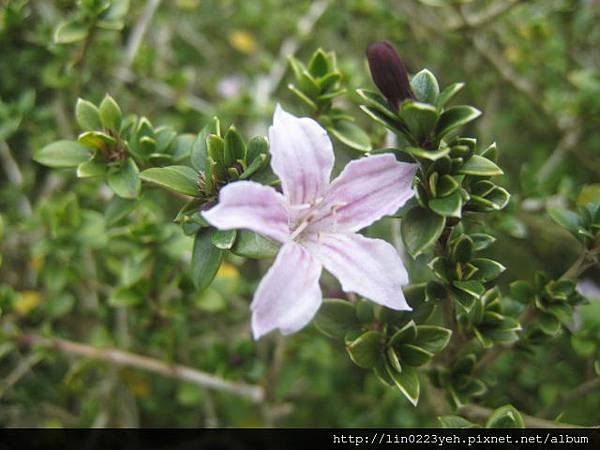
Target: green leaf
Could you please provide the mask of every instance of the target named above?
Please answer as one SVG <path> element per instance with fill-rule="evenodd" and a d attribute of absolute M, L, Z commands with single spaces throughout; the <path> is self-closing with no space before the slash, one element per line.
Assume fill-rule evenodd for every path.
<path fill-rule="evenodd" d="M 98 130 L 102 129 L 102 126 L 100 118 L 100 114 L 98 108 L 92 103 L 83 99 L 79 98 L 76 104 L 76 108 L 75 112 L 76 120 L 78 124 L 83 130 L 88 131 Z"/>
<path fill-rule="evenodd" d="M 435 132 L 438 138 L 442 138 L 453 132 L 458 130 L 459 128 L 476 119 L 481 115 L 480 111 L 470 106 L 462 105 L 464 106 L 457 106 L 449 108 L 442 113 L 437 123 Z"/>
<path fill-rule="evenodd" d="M 329 133 L 343 143 L 353 149 L 365 152 L 368 152 L 372 150 L 371 142 L 369 137 L 360 127 L 349 121 L 341 120 L 334 123 L 333 127 L 328 128 Z"/>
<path fill-rule="evenodd" d="M 433 358 L 433 353 L 415 345 L 409 344 L 402 344 L 395 348 L 399 354 L 400 360 L 404 368 L 407 365 L 414 367 L 420 366 L 425 364 Z"/>
<path fill-rule="evenodd" d="M 104 98 L 99 107 L 99 112 L 102 124 L 105 129 L 119 131 L 120 129 L 122 118 L 122 113 L 120 108 L 114 99 L 110 95 L 106 94 Z"/>
<path fill-rule="evenodd" d="M 428 203 L 429 208 L 436 213 L 442 216 L 449 217 L 455 217 L 460 218 L 462 213 L 462 205 L 463 201 L 460 192 L 457 191 L 446 197 L 431 199 Z"/>
<path fill-rule="evenodd" d="M 168 166 L 159 168 L 151 168 L 143 171 L 140 175 L 141 179 L 172 191 L 190 196 L 196 196 L 199 194 L 198 181 L 198 174 L 193 168 L 185 166 Z"/>
<path fill-rule="evenodd" d="M 314 321 L 315 326 L 324 334 L 332 338 L 343 339 L 345 335 L 349 332 L 360 329 L 360 324 L 357 320 L 354 307 L 350 302 L 336 299 L 325 299 Z"/>
<path fill-rule="evenodd" d="M 350 357 L 355 364 L 362 368 L 369 369 L 375 366 L 381 354 L 381 346 L 382 334 L 376 331 L 368 331 L 347 345 L 346 349 Z"/>
<path fill-rule="evenodd" d="M 429 136 L 435 125 L 438 119 L 438 113 L 436 108 L 429 104 L 411 101 L 406 101 L 401 104 L 398 114 L 408 127 L 410 132 L 417 142 L 421 142 Z"/>
<path fill-rule="evenodd" d="M 80 164 L 77 169 L 77 176 L 80 178 L 98 177 L 103 176 L 107 173 L 108 169 L 107 165 L 103 162 L 98 160 L 99 159 L 96 155 L 93 158 Z"/>
<path fill-rule="evenodd" d="M 459 182 L 455 178 L 450 175 L 446 174 L 441 176 L 438 180 L 436 184 L 436 192 L 437 196 L 444 197 L 449 195 L 458 190 L 460 186 Z"/>
<path fill-rule="evenodd" d="M 501 264 L 491 259 L 485 258 L 476 258 L 470 261 L 478 270 L 473 277 L 485 283 L 486 282 L 491 281 L 497 278 L 506 268 Z"/>
<path fill-rule="evenodd" d="M 473 423 L 462 417 L 453 415 L 446 416 L 437 417 L 443 428 L 475 428 L 479 427 L 477 424 Z"/>
<path fill-rule="evenodd" d="M 133 210 L 137 204 L 137 200 L 124 199 L 118 196 L 113 196 L 108 203 L 104 214 L 107 226 L 112 226 L 120 220 L 127 216 Z"/>
<path fill-rule="evenodd" d="M 391 379 L 392 379 L 396 386 L 413 405 L 413 406 L 417 406 L 420 392 L 420 385 L 417 371 L 415 368 L 408 366 L 403 368 L 402 372 L 398 372 L 390 367 L 386 365 L 387 373 Z"/>
<path fill-rule="evenodd" d="M 223 256 L 223 251 L 212 244 L 212 233 L 215 231 L 209 228 L 204 228 L 197 232 L 194 242 L 191 265 L 191 273 L 193 282 L 196 288 L 200 291 L 204 290 L 210 285 L 216 274 L 221 264 Z"/>
<path fill-rule="evenodd" d="M 441 234 L 443 230 L 445 222 L 444 218 L 424 208 L 418 207 L 413 207 L 406 215 L 401 223 L 401 235 L 409 253 L 414 258 L 423 253 L 433 246 Z"/>
<path fill-rule="evenodd" d="M 364 101 L 366 103 L 366 107 L 381 114 L 388 119 L 396 121 L 399 119 L 395 112 L 390 109 L 390 105 L 386 99 L 378 93 L 363 89 L 359 89 L 355 91 Z"/>
<path fill-rule="evenodd" d="M 246 159 L 246 146 L 242 138 L 235 128 L 231 126 L 225 135 L 224 140 L 224 162 L 227 167 L 232 166 L 236 161 L 240 160 L 245 161 Z"/>
<path fill-rule="evenodd" d="M 112 148 L 116 146 L 117 142 L 114 138 L 107 134 L 103 132 L 99 131 L 86 131 L 78 136 L 79 143 L 87 147 L 99 150 L 102 150 L 108 148 Z"/>
<path fill-rule="evenodd" d="M 308 70 L 313 77 L 318 78 L 325 76 L 328 73 L 329 69 L 327 58 L 323 50 L 319 48 L 315 51 L 310 60 L 308 66 Z"/>
<path fill-rule="evenodd" d="M 425 159 L 431 161 L 435 161 L 446 156 L 450 152 L 450 148 L 440 148 L 436 150 L 429 150 L 418 147 L 408 146 L 400 150 L 417 157 Z"/>
<path fill-rule="evenodd" d="M 552 336 L 557 334 L 560 330 L 560 322 L 554 315 L 548 314 L 540 314 L 538 320 L 538 324 L 541 330 L 546 334 Z"/>
<path fill-rule="evenodd" d="M 390 346 L 395 346 L 404 343 L 409 343 L 413 341 L 417 336 L 417 328 L 415 322 L 412 320 L 405 325 L 391 336 L 389 343 Z"/>
<path fill-rule="evenodd" d="M 495 410 L 490 416 L 486 422 L 485 427 L 488 428 L 525 428 L 525 424 L 521 415 L 512 405 L 505 405 Z"/>
<path fill-rule="evenodd" d="M 237 236 L 237 230 L 216 230 L 212 235 L 211 239 L 214 246 L 220 249 L 226 250 L 231 248 L 234 244 Z"/>
<path fill-rule="evenodd" d="M 68 44 L 80 41 L 86 38 L 88 34 L 88 28 L 83 24 L 74 20 L 70 20 L 62 23 L 57 27 L 54 33 L 54 42 L 58 44 Z"/>
<path fill-rule="evenodd" d="M 470 295 L 474 297 L 478 298 L 485 292 L 485 288 L 480 282 L 476 281 L 454 281 L 453 286 Z"/>
<path fill-rule="evenodd" d="M 417 328 L 417 337 L 414 343 L 419 347 L 434 354 L 442 351 L 447 346 L 452 334 L 452 330 L 437 326 L 431 325 L 419 325 Z"/>
<path fill-rule="evenodd" d="M 274 257 L 279 250 L 279 246 L 276 242 L 266 238 L 256 233 L 246 230 L 239 230 L 237 239 L 231 250 L 231 252 L 237 255 L 254 259 L 258 259 Z"/>
<path fill-rule="evenodd" d="M 214 134 L 219 135 L 220 131 L 220 125 L 218 117 L 214 117 L 211 121 L 206 124 L 203 129 L 199 132 L 197 137 L 192 146 L 190 157 L 191 165 L 198 171 L 204 171 L 206 167 L 206 159 L 208 154 L 207 147 L 207 139 L 210 134 Z"/>
<path fill-rule="evenodd" d="M 88 148 L 75 141 L 65 140 L 60 140 L 45 146 L 34 155 L 33 159 L 37 162 L 46 166 L 55 168 L 76 167 L 80 164 L 90 159 L 91 154 Z"/>
<path fill-rule="evenodd" d="M 365 105 L 360 105 L 360 109 L 364 111 L 368 116 L 376 122 L 385 127 L 396 133 L 408 133 L 408 130 L 404 124 L 397 118 L 393 119 L 378 110 Z"/>
<path fill-rule="evenodd" d="M 288 89 L 313 110 L 315 111 L 318 110 L 318 107 L 314 101 L 310 99 L 307 95 L 297 88 L 292 84 L 288 84 Z"/>
<path fill-rule="evenodd" d="M 502 175 L 503 171 L 493 162 L 481 156 L 477 155 L 474 155 L 459 168 L 458 173 L 463 174 L 469 175 L 484 176 L 493 176 Z"/>
<path fill-rule="evenodd" d="M 472 240 L 467 234 L 462 234 L 452 242 L 452 247 L 451 251 L 452 261 L 460 263 L 467 263 L 472 258 L 474 245 Z"/>
<path fill-rule="evenodd" d="M 413 77 L 410 83 L 414 94 L 419 101 L 430 104 L 435 105 L 440 91 L 437 80 L 433 74 L 427 69 L 423 69 Z"/>
<path fill-rule="evenodd" d="M 262 136 L 257 136 L 250 139 L 247 148 L 247 161 L 252 164 L 254 161 L 262 155 L 268 155 L 269 151 L 269 144 L 266 138 Z"/>
<path fill-rule="evenodd" d="M 572 232 L 576 233 L 578 229 L 582 226 L 582 222 L 580 216 L 573 212 L 563 208 L 548 208 L 547 212 L 554 222 L 555 222 L 562 227 Z"/>
<path fill-rule="evenodd" d="M 437 99 L 437 107 L 444 107 L 447 103 L 450 100 L 463 88 L 465 84 L 461 82 L 456 82 L 446 87 L 439 95 Z"/>
<path fill-rule="evenodd" d="M 136 164 L 132 158 L 128 158 L 118 170 L 110 174 L 109 175 L 107 181 L 110 188 L 119 196 L 125 198 L 136 198 L 140 192 L 141 186 L 141 182 L 139 174 L 139 170 Z"/>

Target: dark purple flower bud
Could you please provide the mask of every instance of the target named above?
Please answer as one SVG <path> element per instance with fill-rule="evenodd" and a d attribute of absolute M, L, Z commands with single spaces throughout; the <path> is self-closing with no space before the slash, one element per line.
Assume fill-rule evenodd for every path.
<path fill-rule="evenodd" d="M 382 41 L 371 44 L 366 51 L 372 78 L 375 84 L 391 105 L 396 109 L 403 100 L 408 99 L 413 99 L 414 96 L 411 90 L 406 68 L 392 44 L 387 41 Z"/>

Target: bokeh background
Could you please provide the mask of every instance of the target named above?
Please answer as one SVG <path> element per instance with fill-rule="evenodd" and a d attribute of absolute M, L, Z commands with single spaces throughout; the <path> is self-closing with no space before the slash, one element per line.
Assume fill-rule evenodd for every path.
<path fill-rule="evenodd" d="M 56 139 L 73 139 L 79 132 L 73 116 L 77 97 L 99 102 L 108 91 L 126 112 L 147 116 L 153 124 L 170 125 L 179 132 L 197 133 L 215 113 L 247 135 L 265 134 L 276 101 L 298 114 L 305 112 L 286 87 L 291 80 L 287 59 L 290 54 L 304 61 L 318 48 L 335 51 L 349 92 L 340 102 L 378 142 L 385 134 L 362 116 L 353 89 L 372 86 L 364 57 L 367 44 L 383 38 L 394 42 L 412 74 L 425 67 L 435 73 L 442 86 L 461 80 L 467 84 L 458 101 L 485 111 L 471 130 L 483 143 L 498 142 L 504 185 L 514 196 L 507 211 L 494 215 L 489 227 L 498 238 L 492 255 L 508 268 L 501 280 L 531 279 L 537 269 L 558 277 L 578 254 L 577 241 L 550 221 L 544 211 L 548 205 L 570 205 L 600 197 L 600 4 L 599 0 L 500 0 L 496 1 L 406 0 L 293 1 L 289 0 L 131 0 L 121 30 L 99 30 L 89 39 L 64 44 L 54 42 L 56 28 L 80 12 L 75 0 L 3 0 L 0 5 L 0 303 L 0 424 L 7 426 L 439 426 L 440 400 L 425 394 L 418 409 L 349 362 L 345 350 L 310 327 L 285 340 L 275 335 L 256 343 L 250 339 L 248 306 L 254 289 L 268 263 L 229 258 L 211 288 L 199 294 L 192 286 L 188 265 L 191 242 L 172 221 L 178 206 L 168 194 L 155 190 L 147 193 L 126 222 L 105 211 L 109 193 L 99 182 L 77 180 L 72 170 L 51 170 L 32 161 L 33 152 Z M 530 414 L 554 408 L 565 390 L 578 386 L 594 375 L 588 358 L 600 348 L 600 301 L 580 308 L 572 333 L 563 333 L 532 355 L 504 354 L 486 376 L 490 389 L 484 401 L 492 407 L 510 403 Z M 205 390 L 193 384 L 43 348 L 18 345 L 6 336 L 16 334 L 60 337 L 89 345 L 117 347 L 168 362 L 177 362 L 233 380 L 266 385 L 269 399 L 259 405 L 226 393 Z M 587 425 L 600 422 L 598 389 L 565 405 L 563 420 Z M 412 269 L 414 281 L 428 276 L 418 264 Z M 585 275 L 593 292 L 597 270 Z"/>

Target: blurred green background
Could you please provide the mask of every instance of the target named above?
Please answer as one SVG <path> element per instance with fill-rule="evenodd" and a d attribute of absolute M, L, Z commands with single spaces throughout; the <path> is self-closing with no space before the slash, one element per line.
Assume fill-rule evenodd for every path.
<path fill-rule="evenodd" d="M 443 86 L 460 80 L 467 83 L 458 103 L 472 104 L 485 112 L 471 130 L 484 144 L 496 140 L 505 174 L 502 182 L 514 196 L 510 206 L 488 225 L 498 238 L 493 253 L 508 269 L 502 280 L 531 279 L 536 269 L 558 277 L 577 255 L 577 242 L 543 214 L 547 205 L 570 205 L 600 198 L 600 4 L 599 0 L 395 1 L 363 0 L 334 1 L 238 0 L 132 0 L 121 19 L 123 29 L 98 29 L 89 37 L 56 43 L 57 28 L 82 14 L 77 2 L 64 0 L 4 0 L 0 7 L 0 377 L 0 425 L 11 426 L 437 426 L 436 415 L 443 414 L 439 400 L 425 394 L 418 409 L 349 362 L 345 350 L 310 327 L 285 340 L 273 335 L 256 343 L 250 339 L 248 306 L 256 285 L 269 262 L 232 258 L 222 267 L 212 287 L 200 294 L 193 288 L 188 271 L 191 242 L 172 221 L 180 205 L 160 190 L 147 191 L 128 221 L 104 211 L 110 194 L 99 182 L 77 180 L 74 171 L 48 169 L 30 160 L 34 151 L 57 139 L 73 139 L 79 131 L 74 120 L 74 105 L 79 96 L 98 103 L 108 91 L 126 112 L 145 115 L 155 124 L 170 125 L 179 132 L 197 133 L 215 113 L 247 135 L 265 134 L 276 101 L 297 114 L 305 112 L 285 86 L 292 80 L 286 58 L 291 54 L 304 61 L 319 47 L 336 52 L 348 92 L 341 103 L 381 143 L 385 134 L 361 115 L 353 89 L 372 86 L 363 53 L 369 43 L 386 38 L 395 44 L 412 74 L 427 66 Z M 532 356 L 504 354 L 487 376 L 490 389 L 484 400 L 492 408 L 509 402 L 531 415 L 553 406 L 563 392 L 594 376 L 589 357 L 600 348 L 600 302 L 593 302 L 577 311 L 580 327 L 561 335 Z M 230 379 L 267 386 L 268 400 L 259 405 L 225 393 L 204 390 L 193 384 L 41 348 L 31 349 L 2 337 L 16 334 L 59 337 L 96 346 L 113 346 L 168 362 L 176 362 Z M 600 393 L 596 390 L 568 406 L 562 420 L 591 425 L 600 421 Z M 338 288 L 327 279 L 326 294 L 335 295 Z M 413 271 L 413 281 L 425 276 L 417 263 Z"/>

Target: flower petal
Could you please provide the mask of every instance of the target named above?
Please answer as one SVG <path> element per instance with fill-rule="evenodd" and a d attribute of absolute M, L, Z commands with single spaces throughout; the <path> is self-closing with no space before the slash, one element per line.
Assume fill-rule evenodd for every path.
<path fill-rule="evenodd" d="M 395 249 L 388 243 L 379 239 L 370 239 L 356 233 L 341 234 L 321 233 L 316 239 L 305 244 L 310 253 L 323 264 L 323 266 L 339 280 L 344 291 L 349 292 L 354 292 L 384 306 L 397 310 L 412 310 L 406 301 L 401 287 L 408 283 L 408 275 L 403 263 Z"/>
<path fill-rule="evenodd" d="M 219 229 L 248 229 L 281 242 L 285 241 L 289 235 L 288 214 L 284 197 L 272 188 L 250 181 L 239 181 L 227 185 L 221 189 L 218 204 L 209 210 L 202 213 L 207 222 Z"/>
<path fill-rule="evenodd" d="M 283 246 L 277 256 L 273 265 L 261 281 L 257 289 L 251 306 L 252 312 L 252 329 L 255 340 L 274 329 L 280 329 L 283 334 L 289 334 L 299 330 L 309 323 L 317 311 L 322 301 L 322 294 L 318 283 L 322 268 L 321 264 L 297 243 L 290 241 Z"/>
<path fill-rule="evenodd" d="M 269 137 L 272 169 L 281 180 L 283 192 L 291 205 L 298 205 L 312 203 L 323 194 L 329 182 L 334 160 L 332 144 L 326 132 L 317 122 L 310 118 L 298 118 L 284 111 L 278 104 L 274 113 L 273 124 L 269 129 Z"/>
<path fill-rule="evenodd" d="M 383 216 L 393 214 L 413 196 L 412 181 L 418 165 L 398 162 L 392 154 L 380 154 L 352 161 L 346 166 L 342 172 L 332 183 L 323 201 L 319 207 L 320 214 L 313 222 L 312 227 L 316 230 L 327 230 L 333 232 L 357 231 L 369 225 Z"/>

